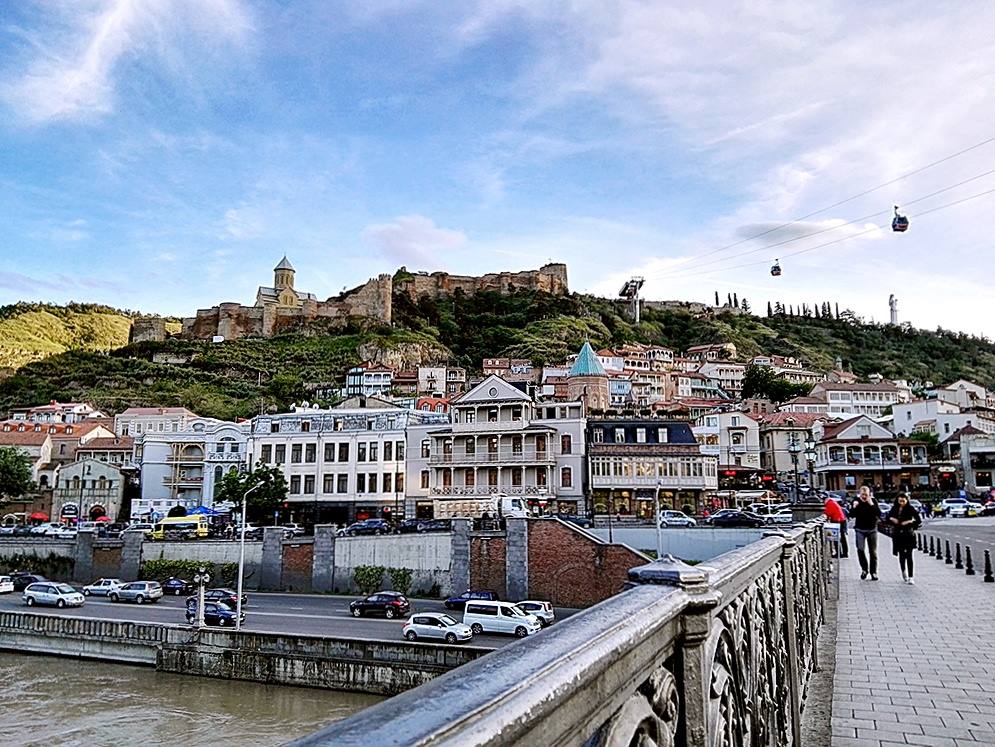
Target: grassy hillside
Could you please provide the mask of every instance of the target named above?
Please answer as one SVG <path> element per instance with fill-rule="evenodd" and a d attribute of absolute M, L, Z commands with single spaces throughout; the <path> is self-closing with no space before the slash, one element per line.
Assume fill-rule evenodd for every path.
<path fill-rule="evenodd" d="M 556 297 L 534 292 L 522 292 L 507 296 L 489 293 L 438 300 L 424 298 L 416 303 L 400 295 L 395 298 L 395 328 L 330 336 L 295 334 L 264 340 L 243 339 L 216 344 L 196 341 L 171 340 L 105 350 L 109 336 L 98 336 L 93 325 L 106 332 L 115 324 L 97 325 L 98 317 L 114 317 L 107 311 L 90 311 L 90 327 L 75 318 L 78 312 L 50 313 L 59 322 L 52 328 L 70 336 L 52 343 L 54 355 L 31 362 L 0 383 L 0 409 L 51 400 L 86 399 L 114 413 L 132 405 L 183 405 L 201 414 L 225 418 L 248 417 L 267 407 L 285 408 L 291 401 L 316 400 L 315 390 L 343 384 L 345 369 L 369 358 L 404 368 L 446 360 L 479 372 L 482 357 L 497 355 L 530 358 L 538 364 L 561 361 L 589 339 L 596 347 L 643 341 L 683 349 L 695 344 L 734 341 L 742 357 L 763 353 L 799 356 L 809 367 L 830 370 L 837 355 L 858 375 L 882 374 L 887 377 L 948 383 L 963 376 L 995 389 L 995 344 L 958 333 L 864 324 L 845 312 L 840 319 L 778 315 L 762 317 L 720 311 L 696 316 L 682 310 L 646 309 L 641 323 L 634 326 L 616 302 L 588 296 Z M 49 311 L 29 310 L 16 315 L 22 340 L 30 327 L 26 320 Z M 41 325 L 36 328 L 36 350 L 51 341 Z M 71 343 L 76 348 L 59 353 L 57 346 Z"/>
<path fill-rule="evenodd" d="M 18 368 L 26 363 L 71 350 L 96 351 L 107 351 L 127 345 L 132 313 L 92 304 L 71 304 L 65 307 L 46 304 L 22 304 L 0 307 L 0 368 Z M 178 322 L 166 322 L 170 331 L 179 331 Z"/>

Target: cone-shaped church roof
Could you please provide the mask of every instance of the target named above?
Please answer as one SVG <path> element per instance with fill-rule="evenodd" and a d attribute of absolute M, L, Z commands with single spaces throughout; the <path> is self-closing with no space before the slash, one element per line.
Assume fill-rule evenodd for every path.
<path fill-rule="evenodd" d="M 279 263 L 274 269 L 274 271 L 281 270 L 286 270 L 295 271 L 292 265 L 285 254 L 282 259 Z"/>
<path fill-rule="evenodd" d="M 569 372 L 569 377 L 582 376 L 607 376 L 604 368 L 595 353 L 589 342 L 585 342 Z"/>

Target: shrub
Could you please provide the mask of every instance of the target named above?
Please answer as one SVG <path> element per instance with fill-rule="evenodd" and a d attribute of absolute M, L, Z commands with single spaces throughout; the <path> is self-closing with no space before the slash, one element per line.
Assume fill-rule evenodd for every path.
<path fill-rule="evenodd" d="M 140 566 L 139 577 L 144 580 L 155 580 L 161 582 L 173 577 L 191 580 L 203 566 L 211 576 L 211 586 L 234 586 L 237 582 L 238 563 L 226 563 L 220 564 L 190 560 L 175 560 L 159 559 L 144 561 Z"/>
<path fill-rule="evenodd" d="M 15 571 L 28 571 L 56 580 L 67 580 L 71 578 L 74 570 L 74 559 L 50 553 L 46 556 L 38 556 L 20 553 L 0 559 L 0 573 L 11 573 Z"/>
<path fill-rule="evenodd" d="M 356 585 L 362 593 L 369 595 L 381 590 L 384 576 L 386 569 L 382 566 L 370 566 L 364 565 L 356 567 L 354 574 L 354 581 Z"/>
<path fill-rule="evenodd" d="M 392 589 L 401 593 L 407 595 L 411 586 L 413 574 L 411 570 L 406 568 L 390 568 L 388 571 L 391 581 Z"/>

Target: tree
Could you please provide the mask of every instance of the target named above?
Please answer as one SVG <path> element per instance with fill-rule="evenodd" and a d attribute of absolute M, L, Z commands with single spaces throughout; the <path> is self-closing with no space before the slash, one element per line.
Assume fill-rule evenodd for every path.
<path fill-rule="evenodd" d="M 767 317 L 769 318 L 773 316 L 773 312 L 771 303 L 772 302 L 768 301 L 767 306 Z"/>
<path fill-rule="evenodd" d="M 252 472 L 243 474 L 233 470 L 227 473 L 222 479 L 215 498 L 215 502 L 230 502 L 236 506 L 240 505 L 246 493 L 262 483 L 263 487 L 254 490 L 247 498 L 247 517 L 251 520 L 258 520 L 269 516 L 286 500 L 288 489 L 286 480 L 281 470 L 275 467 L 259 467 Z"/>
<path fill-rule="evenodd" d="M 719 293 L 716 289 L 715 294 L 715 306 L 718 307 L 720 306 L 720 302 Z"/>
<path fill-rule="evenodd" d="M 777 403 L 808 393 L 809 387 L 804 384 L 796 384 L 786 379 L 777 376 L 772 368 L 768 366 L 759 366 L 750 364 L 746 369 L 743 380 L 742 396 L 745 398 L 758 397 L 764 398 Z"/>
<path fill-rule="evenodd" d="M 17 498 L 34 490 L 35 486 L 32 476 L 31 459 L 24 453 L 15 447 L 0 447 L 0 506 L 4 505 L 11 499 Z"/>
<path fill-rule="evenodd" d="M 745 297 L 741 302 L 741 306 L 742 310 L 746 313 L 750 313 L 751 309 L 748 301 Z"/>
<path fill-rule="evenodd" d="M 739 307 L 739 305 L 738 294 L 734 292 L 733 295 L 733 306 L 737 308 Z"/>
<path fill-rule="evenodd" d="M 727 306 L 731 308 L 733 306 L 732 299 L 732 295 L 729 293 L 727 293 Z"/>

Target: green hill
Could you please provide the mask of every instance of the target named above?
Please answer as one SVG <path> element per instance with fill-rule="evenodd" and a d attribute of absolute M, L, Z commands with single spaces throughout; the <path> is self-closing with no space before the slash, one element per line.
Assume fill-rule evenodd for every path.
<path fill-rule="evenodd" d="M 524 291 L 508 295 L 489 293 L 413 302 L 399 293 L 394 300 L 395 327 L 333 335 L 304 333 L 214 343 L 177 340 L 120 347 L 128 332 L 116 326 L 128 318 L 124 312 L 48 308 L 27 310 L 0 320 L 17 322 L 18 338 L 46 357 L 20 366 L 16 373 L 0 382 L 0 411 L 19 405 L 48 401 L 84 399 L 114 413 L 132 405 L 182 405 L 204 415 L 228 418 L 248 417 L 267 407 L 282 407 L 303 399 L 330 402 L 332 389 L 343 384 L 345 369 L 367 358 L 404 368 L 447 360 L 479 372 L 482 358 L 497 355 L 530 358 L 538 364 L 561 361 L 588 339 L 597 347 L 633 342 L 657 343 L 681 350 L 697 343 L 734 342 L 742 358 L 761 353 L 797 356 L 814 369 L 829 370 L 838 356 L 859 376 L 879 373 L 886 377 L 943 383 L 965 377 L 995 389 L 995 344 L 959 333 L 865 324 L 848 312 L 821 318 L 775 314 L 765 317 L 720 310 L 696 314 L 684 309 L 645 309 L 640 325 L 633 325 L 617 302 L 583 295 L 556 296 Z M 10 343 L 0 327 L 0 348 Z M 30 326 L 40 315 L 47 325 Z"/>

